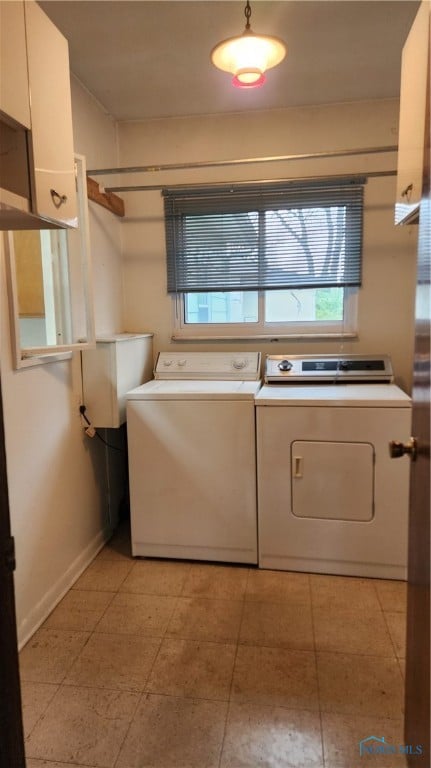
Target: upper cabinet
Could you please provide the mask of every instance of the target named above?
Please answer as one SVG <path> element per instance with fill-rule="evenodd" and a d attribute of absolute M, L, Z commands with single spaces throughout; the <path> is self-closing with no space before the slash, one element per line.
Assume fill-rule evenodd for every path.
<path fill-rule="evenodd" d="M 0 3 L 1 47 L 0 104 L 0 155 L 2 159 L 0 193 L 0 229 L 37 229 L 53 227 L 77 227 L 76 182 L 75 178 L 68 47 L 67 42 L 34 0 Z"/>
<path fill-rule="evenodd" d="M 423 0 L 417 14 L 403 49 L 402 60 L 399 129 L 397 183 L 395 214 L 395 224 L 412 223 L 417 217 L 422 193 L 424 140 L 425 135 L 426 99 L 429 42 L 430 34 L 430 0 Z"/>
<path fill-rule="evenodd" d="M 24 6 L 24 2 L 0 2 L 0 98 L 1 102 L 0 107 L 3 112 L 21 125 L 29 129 L 31 128 L 28 82 Z"/>

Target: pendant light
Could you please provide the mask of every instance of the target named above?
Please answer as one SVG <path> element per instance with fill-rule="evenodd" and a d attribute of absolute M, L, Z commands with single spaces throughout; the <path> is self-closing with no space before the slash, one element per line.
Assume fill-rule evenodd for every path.
<path fill-rule="evenodd" d="M 216 67 L 224 71 L 231 72 L 234 76 L 232 82 L 234 86 L 241 88 L 251 88 L 261 86 L 265 81 L 264 72 L 280 63 L 286 55 L 286 47 L 282 40 L 276 37 L 256 34 L 251 30 L 250 23 L 251 9 L 249 0 L 247 2 L 244 11 L 246 19 L 245 31 L 239 36 L 226 39 L 215 46 L 211 52 L 211 60 Z"/>

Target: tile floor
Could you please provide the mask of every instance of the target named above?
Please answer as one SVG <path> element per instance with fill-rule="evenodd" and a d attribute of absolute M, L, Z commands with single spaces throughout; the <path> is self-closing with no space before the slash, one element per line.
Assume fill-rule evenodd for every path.
<path fill-rule="evenodd" d="M 405 765 L 403 756 L 359 756 L 359 740 L 374 735 L 394 745 L 402 744 L 403 684 L 406 584 L 398 582 L 257 570 L 253 568 L 131 558 L 127 530 L 123 527 L 92 563 L 22 651 L 20 657 L 27 760 L 27 768 L 273 768 L 397 768 Z"/>

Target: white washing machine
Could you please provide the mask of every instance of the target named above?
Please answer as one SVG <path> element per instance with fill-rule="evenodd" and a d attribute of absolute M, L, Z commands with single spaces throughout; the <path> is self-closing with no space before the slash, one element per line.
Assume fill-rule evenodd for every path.
<path fill-rule="evenodd" d="M 246 563 L 257 563 L 256 457 L 254 398 L 260 386 L 260 353 L 226 353 L 175 352 L 159 354 L 155 370 L 155 379 L 127 393 L 127 415 L 130 488 L 132 554 L 136 556 L 179 558 Z"/>
<path fill-rule="evenodd" d="M 259 566 L 265 568 L 367 577 L 406 579 L 407 529 L 409 491 L 409 458 L 405 457 L 395 462 L 390 458 L 388 443 L 393 439 L 407 442 L 410 436 L 411 400 L 393 381 L 391 362 L 386 356 L 293 356 L 289 358 L 270 355 L 266 361 L 265 383 L 256 396 L 257 426 Z"/>

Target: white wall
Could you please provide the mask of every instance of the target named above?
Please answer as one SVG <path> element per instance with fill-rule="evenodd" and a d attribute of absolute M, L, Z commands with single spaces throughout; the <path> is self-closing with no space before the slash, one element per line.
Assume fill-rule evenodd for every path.
<path fill-rule="evenodd" d="M 120 166 L 150 165 L 261 157 L 396 145 L 398 133 L 398 102 L 393 100 L 235 114 L 182 118 L 171 118 L 118 124 Z M 395 229 L 394 224 L 395 177 L 369 179 L 365 193 L 364 255 L 363 282 L 359 297 L 359 338 L 349 342 L 286 340 L 275 343 L 255 342 L 254 347 L 265 353 L 333 352 L 389 353 L 392 357 L 398 383 L 408 390 L 411 384 L 416 233 L 414 228 Z M 188 342 L 171 343 L 172 321 L 172 305 L 166 291 L 163 201 L 159 192 L 125 192 L 126 218 L 121 226 L 124 264 L 125 326 L 132 331 L 154 330 L 154 350 L 184 348 Z M 274 179 L 295 176 L 361 173 L 370 170 L 388 170 L 397 167 L 394 153 L 389 155 L 270 163 L 212 169 L 199 169 L 130 176 L 125 183 L 151 184 L 200 183 L 246 179 Z M 218 349 L 241 349 L 241 343 L 218 342 Z M 192 349 L 205 349 L 205 345 L 194 342 Z"/>
<path fill-rule="evenodd" d="M 1 318 L 1 370 L 12 534 L 16 542 L 17 567 L 15 580 L 18 632 L 20 646 L 27 640 L 92 558 L 105 539 L 109 526 L 109 511 L 107 507 L 106 457 L 102 442 L 84 437 L 78 409 L 81 393 L 80 356 L 76 352 L 72 359 L 13 371 L 4 262 L 2 254 L 0 280 Z M 106 211 L 90 203 L 90 232 L 95 281 L 96 332 L 105 334 L 122 329 L 122 318 L 120 236 L 118 220 Z M 115 165 L 117 161 L 115 125 L 76 81 L 72 81 L 72 98 L 75 151 L 87 157 L 87 166 Z"/>
<path fill-rule="evenodd" d="M 90 201 L 89 205 L 90 217 L 90 232 L 92 251 L 96 333 L 101 335 L 123 330 L 122 273 L 120 230 L 119 219 L 106 209 Z M 82 88 L 77 80 L 72 77 L 71 83 L 74 130 L 74 148 L 77 153 L 85 155 L 87 169 L 103 167 L 115 167 L 117 163 L 117 145 L 116 126 L 113 120 L 103 112 L 92 96 Z"/>

